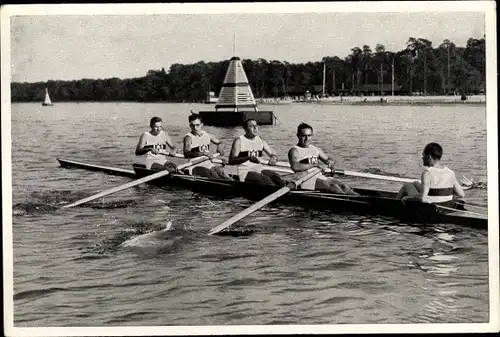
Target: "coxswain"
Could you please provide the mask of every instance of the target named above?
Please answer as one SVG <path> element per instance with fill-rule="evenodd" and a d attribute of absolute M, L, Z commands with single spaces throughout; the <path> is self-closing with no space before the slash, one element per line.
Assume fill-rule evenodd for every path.
<path fill-rule="evenodd" d="M 243 127 L 245 134 L 234 139 L 229 157 L 229 165 L 236 165 L 238 177 L 240 181 L 265 185 L 275 185 L 283 187 L 286 183 L 277 172 L 268 169 L 264 169 L 262 162 L 263 153 L 269 156 L 268 166 L 275 166 L 278 159 L 276 154 L 271 148 L 258 134 L 258 122 L 254 119 L 249 119 L 244 122 Z"/>
<path fill-rule="evenodd" d="M 210 151 L 210 144 L 212 143 L 216 145 L 216 153 L 218 153 L 222 156 L 224 154 L 221 145 L 221 141 L 213 135 L 203 130 L 202 129 L 203 124 L 199 115 L 194 113 L 188 116 L 189 125 L 192 131 L 185 135 L 183 142 L 184 157 L 189 159 L 198 157 L 204 155 L 210 158 L 210 161 L 206 161 L 186 170 L 188 174 L 196 175 L 213 179 L 233 180 L 223 169 L 220 165 L 213 164 L 214 156 Z M 227 161 L 221 159 L 223 166 Z"/>
<path fill-rule="evenodd" d="M 296 173 L 303 172 L 315 167 L 319 167 L 319 160 L 326 164 L 326 168 L 334 172 L 334 167 L 335 161 L 329 157 L 319 148 L 311 144 L 311 138 L 313 135 L 313 127 L 305 123 L 302 123 L 298 126 L 297 131 L 298 143 L 289 150 L 288 157 L 291 169 Z M 314 190 L 337 193 L 338 194 L 346 194 L 359 195 L 346 185 L 336 179 L 320 174 L 316 178 L 310 179 L 302 184 L 300 187 L 307 190 Z"/>
<path fill-rule="evenodd" d="M 144 161 L 143 163 L 148 169 L 153 168 L 163 168 L 168 162 L 166 156 L 174 156 L 178 151 L 167 132 L 163 130 L 162 119 L 159 117 L 153 117 L 150 121 L 150 130 L 143 133 L 140 137 L 135 151 L 135 155 L 144 157 Z M 171 150 L 170 151 L 166 149 L 167 147 Z"/>
<path fill-rule="evenodd" d="M 453 200 L 454 195 L 461 198 L 465 197 L 464 189 L 469 189 L 461 186 L 457 180 L 454 172 L 450 169 L 440 163 L 443 153 L 442 147 L 438 144 L 433 142 L 426 145 L 422 153 L 422 158 L 423 164 L 426 168 L 421 175 L 421 181 L 416 181 L 412 183 L 404 183 L 396 197 L 397 199 L 418 201 L 426 203 L 446 204 Z"/>

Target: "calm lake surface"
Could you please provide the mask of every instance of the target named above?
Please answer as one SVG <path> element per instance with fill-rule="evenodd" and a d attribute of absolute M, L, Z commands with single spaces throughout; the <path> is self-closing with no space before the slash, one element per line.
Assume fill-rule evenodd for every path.
<path fill-rule="evenodd" d="M 208 109 L 211 105 L 115 103 L 57 103 L 52 107 L 43 107 L 37 103 L 12 105 L 12 177 L 14 272 L 14 325 L 18 327 L 178 325 L 230 325 L 372 323 L 476 323 L 489 322 L 488 253 L 487 232 L 446 224 L 429 226 L 404 224 L 387 218 L 308 212 L 298 207 L 268 206 L 241 221 L 241 225 L 250 226 L 255 231 L 247 236 L 206 236 L 209 230 L 250 205 L 246 200 L 208 198 L 185 190 L 163 189 L 141 185 L 75 208 L 60 210 L 61 205 L 125 183 L 131 179 L 92 172 L 60 168 L 55 158 L 67 158 L 97 164 L 130 169 L 135 159 L 134 150 L 140 134 L 147 129 L 151 116 L 162 116 L 165 129 L 180 148 L 183 135 L 189 132 L 187 117 L 190 109 Z M 339 106 L 294 104 L 273 107 L 279 121 L 278 125 L 260 127 L 260 134 L 278 153 L 281 160 L 286 160 L 287 149 L 296 143 L 296 126 L 304 120 L 315 128 L 314 143 L 337 159 L 337 167 L 358 171 L 419 177 L 422 170 L 421 151 L 428 142 L 435 141 L 444 147 L 443 162 L 461 176 L 486 182 L 486 111 L 484 106 Z M 345 182 L 357 187 L 364 186 L 396 191 L 400 183 L 347 178 Z M 205 130 L 214 133 L 224 142 L 227 154 L 232 139 L 243 132 L 241 128 L 219 128 L 206 126 Z M 467 200 L 487 204 L 487 189 L 475 189 L 467 192 Z M 171 231 L 161 231 L 170 220 L 173 225 Z"/>

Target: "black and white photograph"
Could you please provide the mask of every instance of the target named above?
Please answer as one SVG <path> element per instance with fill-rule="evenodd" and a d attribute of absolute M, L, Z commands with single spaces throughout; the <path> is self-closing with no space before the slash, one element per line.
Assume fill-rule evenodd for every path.
<path fill-rule="evenodd" d="M 9 5 L 1 7 L 2 169 L 2 200 L 4 324 L 6 336 L 85 336 L 294 334 L 499 332 L 498 121 L 496 7 L 493 1 L 367 2 L 190 3 Z"/>

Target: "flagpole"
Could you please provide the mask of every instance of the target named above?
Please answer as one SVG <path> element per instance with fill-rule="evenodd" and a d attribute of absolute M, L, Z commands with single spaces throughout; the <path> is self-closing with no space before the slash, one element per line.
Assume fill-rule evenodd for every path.
<path fill-rule="evenodd" d="M 235 32 L 233 32 L 233 33 L 233 56 L 236 56 L 236 44 L 235 39 L 236 41 Z"/>
<path fill-rule="evenodd" d="M 333 69 L 332 76 L 332 94 L 334 95 L 336 90 L 334 89 L 336 89 L 335 86 L 336 88 L 335 83 L 335 72 Z"/>
<path fill-rule="evenodd" d="M 392 96 L 394 96 L 394 59 L 393 57 L 392 64 L 392 79 L 391 86 Z"/>
<path fill-rule="evenodd" d="M 447 45 L 447 83 L 445 95 L 449 95 L 448 94 L 450 90 L 450 59 L 449 46 L 449 42 Z"/>
<path fill-rule="evenodd" d="M 325 83 L 326 67 L 326 62 L 324 62 L 323 77 L 323 81 L 322 94 L 322 98 L 326 97 L 325 96 Z"/>
<path fill-rule="evenodd" d="M 382 67 L 382 63 L 380 66 L 380 95 L 383 96 L 383 78 Z"/>

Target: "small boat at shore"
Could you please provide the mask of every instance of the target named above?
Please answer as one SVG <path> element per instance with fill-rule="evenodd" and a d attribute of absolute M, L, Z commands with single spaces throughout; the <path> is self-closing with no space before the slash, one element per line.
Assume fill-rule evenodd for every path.
<path fill-rule="evenodd" d="M 397 193 L 372 189 L 353 188 L 360 196 L 294 189 L 274 202 L 281 204 L 295 205 L 308 209 L 320 209 L 342 214 L 377 215 L 390 217 L 406 222 L 427 224 L 448 223 L 481 229 L 487 229 L 488 219 L 486 215 L 474 212 L 463 202 L 457 201 L 451 205 L 444 206 L 437 204 L 432 204 L 408 201 L 404 202 L 395 198 Z M 174 173 L 148 182 L 153 185 L 160 187 L 174 187 L 187 189 L 200 194 L 226 198 L 243 197 L 253 201 L 261 199 L 279 190 L 280 186 L 257 185 L 235 180 L 214 180 L 202 177 L 179 173 Z M 135 179 L 143 179 L 149 175 L 158 174 L 157 170 L 147 169 L 145 165 L 134 164 L 132 170 L 102 166 L 63 159 L 57 159 L 62 168 L 75 168 L 106 173 L 112 175 L 124 176 Z"/>

